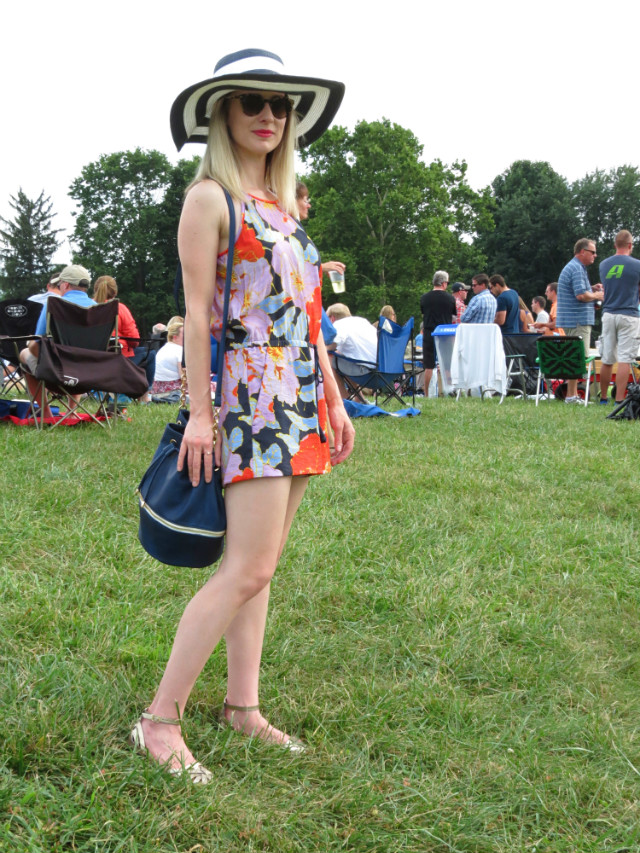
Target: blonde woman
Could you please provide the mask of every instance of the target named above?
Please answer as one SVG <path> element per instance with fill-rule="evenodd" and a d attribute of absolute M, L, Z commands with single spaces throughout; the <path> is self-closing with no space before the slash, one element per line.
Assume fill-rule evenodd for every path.
<path fill-rule="evenodd" d="M 194 684 L 217 643 L 225 636 L 228 672 L 221 722 L 242 733 L 297 752 L 303 749 L 301 742 L 271 724 L 261 712 L 259 701 L 259 672 L 271 580 L 310 475 L 325 473 L 351 453 L 354 434 L 330 369 L 320 331 L 320 263 L 317 251 L 296 219 L 294 144 L 311 142 L 327 128 L 341 101 L 344 86 L 330 81 L 286 75 L 280 58 L 266 51 L 248 50 L 222 58 L 211 79 L 194 85 L 181 94 L 172 107 L 172 133 L 179 149 L 186 140 L 207 141 L 200 169 L 186 196 L 178 233 L 186 300 L 185 341 L 191 412 L 177 466 L 186 466 L 193 483 L 211 479 L 214 463 L 222 466 L 228 527 L 224 557 L 217 571 L 188 604 L 181 619 L 167 666 L 153 701 L 132 730 L 132 742 L 173 774 L 186 774 L 196 783 L 208 783 L 212 774 L 196 760 L 183 740 L 180 719 Z M 210 327 L 219 337 L 226 263 L 234 265 L 222 386 L 221 427 L 214 447 L 210 389 Z M 223 187 L 234 197 L 238 227 L 233 259 L 227 259 L 229 220 Z M 335 449 L 330 453 L 325 431 L 327 410 L 335 436 Z M 324 376 L 324 397 L 319 389 L 320 371 Z"/>
<path fill-rule="evenodd" d="M 146 346 L 139 346 L 140 336 L 136 323 L 130 310 L 123 302 L 119 300 L 118 311 L 118 334 L 122 349 L 122 354 L 128 358 L 132 358 L 134 363 L 144 368 L 150 392 L 154 380 L 155 372 L 155 351 L 151 350 Z M 96 303 L 102 304 L 118 296 L 118 286 L 116 280 L 111 276 L 105 275 L 96 279 L 93 288 L 93 297 Z M 143 402 L 149 402 L 149 392 L 139 399 Z"/>
<path fill-rule="evenodd" d="M 172 317 L 167 326 L 167 341 L 158 351 L 156 355 L 155 372 L 155 377 L 152 388 L 152 394 L 161 394 L 180 389 L 181 381 L 181 371 L 183 352 L 184 321 L 182 317 Z"/>

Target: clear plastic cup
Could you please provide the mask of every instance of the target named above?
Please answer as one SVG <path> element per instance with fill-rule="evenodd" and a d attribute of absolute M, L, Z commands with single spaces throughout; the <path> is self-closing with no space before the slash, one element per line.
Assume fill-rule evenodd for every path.
<path fill-rule="evenodd" d="M 344 273 L 339 272 L 335 271 L 331 271 L 329 274 L 333 289 L 334 293 L 340 293 L 345 292 L 345 280 Z"/>

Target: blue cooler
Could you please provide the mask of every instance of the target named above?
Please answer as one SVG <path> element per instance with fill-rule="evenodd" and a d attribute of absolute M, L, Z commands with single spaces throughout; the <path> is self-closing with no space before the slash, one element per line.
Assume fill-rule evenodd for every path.
<path fill-rule="evenodd" d="M 455 324 L 441 324 L 435 328 L 432 334 L 435 344 L 438 368 L 441 386 L 443 394 L 447 395 L 454 390 L 451 381 L 451 365 L 456 332 L 458 326 Z"/>

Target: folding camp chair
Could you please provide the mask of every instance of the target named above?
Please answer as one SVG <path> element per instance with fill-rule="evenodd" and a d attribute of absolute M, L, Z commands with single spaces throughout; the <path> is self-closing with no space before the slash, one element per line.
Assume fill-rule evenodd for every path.
<path fill-rule="evenodd" d="M 539 370 L 536 392 L 536 406 L 542 395 L 541 390 L 543 382 L 550 388 L 551 379 L 576 380 L 582 380 L 585 374 L 587 375 L 584 405 L 588 405 L 593 364 L 596 356 L 585 357 L 584 343 L 580 337 L 574 336 L 557 336 L 543 336 L 537 339 L 536 343 L 538 356 Z"/>
<path fill-rule="evenodd" d="M 2 365 L 2 383 L 0 396 L 7 397 L 13 391 L 23 391 L 22 376 L 22 366 L 19 359 L 19 351 L 25 348 L 28 341 L 35 336 L 35 330 L 42 308 L 42 304 L 24 299 L 7 299 L 0 302 L 0 358 Z"/>
<path fill-rule="evenodd" d="M 413 317 L 402 327 L 387 318 L 379 317 L 376 364 L 360 361 L 334 353 L 336 374 L 344 381 L 348 391 L 347 399 L 352 400 L 361 396 L 363 389 L 374 391 L 376 405 L 383 405 L 393 398 L 403 406 L 402 392 L 407 375 L 405 363 L 405 350 L 412 337 L 413 325 Z M 415 383 L 411 383 L 410 392 L 415 406 Z M 379 404 L 379 395 L 385 397 Z"/>
<path fill-rule="evenodd" d="M 37 403 L 43 409 L 45 388 L 58 396 L 66 410 L 52 426 L 56 426 L 81 414 L 102 425 L 111 423 L 107 406 L 108 394 L 122 393 L 135 398 L 143 395 L 147 388 L 145 372 L 122 355 L 119 349 L 117 328 L 118 300 L 86 308 L 78 305 L 67 299 L 49 298 L 47 305 L 47 335 L 41 338 L 37 365 L 33 372 L 24 367 L 38 382 L 37 392 L 30 395 L 33 418 L 38 425 Z M 80 395 L 80 399 L 70 400 L 70 395 Z M 90 410 L 97 401 L 96 412 Z"/>

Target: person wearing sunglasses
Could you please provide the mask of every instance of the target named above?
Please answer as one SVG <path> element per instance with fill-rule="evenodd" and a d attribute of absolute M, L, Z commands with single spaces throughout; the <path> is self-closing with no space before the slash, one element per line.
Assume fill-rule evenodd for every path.
<path fill-rule="evenodd" d="M 595 241 L 588 238 L 580 238 L 574 246 L 574 256 L 565 266 L 558 277 L 557 302 L 557 324 L 563 327 L 566 335 L 580 337 L 584 342 L 585 358 L 589 355 L 592 327 L 595 321 L 594 303 L 601 303 L 604 295 L 603 286 L 599 283 L 591 287 L 587 267 L 593 264 L 597 256 Z M 578 379 L 567 380 L 567 389 L 564 403 L 580 403 L 578 392 Z"/>
<path fill-rule="evenodd" d="M 187 140 L 207 143 L 196 178 L 187 191 L 178 232 L 186 301 L 185 349 L 190 398 L 190 416 L 177 466 L 187 468 L 193 484 L 212 478 L 214 464 L 222 466 L 227 518 L 226 549 L 218 570 L 189 602 L 179 623 L 171 654 L 155 697 L 130 734 L 133 745 L 175 775 L 185 774 L 195 783 L 208 783 L 212 774 L 194 758 L 182 737 L 180 721 L 193 685 L 218 642 L 225 636 L 227 656 L 227 686 L 220 723 L 296 753 L 304 749 L 302 742 L 273 726 L 261 713 L 257 690 L 271 579 L 310 476 L 325 473 L 350 455 L 355 435 L 333 378 L 320 332 L 320 258 L 299 222 L 295 195 L 294 144 L 307 145 L 328 129 L 342 99 L 345 87 L 337 82 L 285 74 L 281 58 L 267 51 L 247 49 L 220 59 L 211 79 L 190 86 L 176 99 L 171 112 L 172 134 L 179 150 Z M 218 438 L 214 447 L 212 435 L 213 419 L 209 382 L 211 329 L 219 338 L 226 265 L 234 265 L 229 313 Z M 238 224 L 233 258 L 227 258 L 229 215 L 222 187 L 233 196 Z M 331 452 L 326 437 L 327 410 L 336 442 Z"/>

